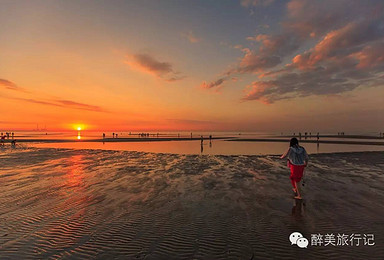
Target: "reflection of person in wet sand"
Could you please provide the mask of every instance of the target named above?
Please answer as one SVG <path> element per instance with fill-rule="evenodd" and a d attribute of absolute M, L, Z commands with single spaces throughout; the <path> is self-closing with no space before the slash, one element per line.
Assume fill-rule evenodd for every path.
<path fill-rule="evenodd" d="M 290 140 L 290 146 L 286 152 L 281 156 L 282 159 L 286 157 L 288 158 L 288 165 L 291 171 L 290 179 L 292 184 L 296 199 L 301 199 L 301 196 L 298 188 L 298 184 L 301 180 L 303 176 L 304 168 L 307 166 L 309 157 L 304 147 L 300 146 L 299 145 L 298 141 L 295 137 Z"/>
<path fill-rule="evenodd" d="M 305 206 L 303 202 L 301 201 L 303 200 L 295 200 L 295 204 L 292 208 L 292 216 L 293 216 L 297 219 L 299 219 L 303 217 L 304 210 L 304 206 Z"/>

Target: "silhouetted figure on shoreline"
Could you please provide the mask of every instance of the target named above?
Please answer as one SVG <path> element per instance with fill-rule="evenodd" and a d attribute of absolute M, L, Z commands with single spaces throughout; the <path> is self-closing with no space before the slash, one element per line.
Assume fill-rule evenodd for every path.
<path fill-rule="evenodd" d="M 113 133 L 113 138 L 115 138 L 115 133 Z"/>
<path fill-rule="evenodd" d="M 12 139 L 14 139 L 14 132 L 12 132 Z"/>
<path fill-rule="evenodd" d="M 203 140 L 204 142 L 203 136 L 201 136 L 201 145 L 203 145 Z"/>
<path fill-rule="evenodd" d="M 16 141 L 18 140 L 14 139 L 13 139 L 11 143 L 11 145 L 14 149 L 16 146 Z"/>
<path fill-rule="evenodd" d="M 317 134 L 317 142 L 319 142 L 319 131 Z"/>
<path fill-rule="evenodd" d="M 302 136 L 300 131 L 299 134 L 299 140 L 301 140 L 301 136 Z"/>
<path fill-rule="evenodd" d="M 118 138 L 118 134 L 116 132 L 115 137 Z"/>
<path fill-rule="evenodd" d="M 192 140 L 192 133 L 191 131 L 190 137 Z"/>
<path fill-rule="evenodd" d="M 103 139 L 105 139 L 105 133 L 103 133 Z"/>

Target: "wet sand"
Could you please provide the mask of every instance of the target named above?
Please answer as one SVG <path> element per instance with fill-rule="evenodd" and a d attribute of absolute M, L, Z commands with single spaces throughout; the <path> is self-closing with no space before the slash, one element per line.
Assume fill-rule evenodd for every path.
<path fill-rule="evenodd" d="M 24 259 L 28 258 L 145 259 L 357 259 L 384 259 L 384 157 L 382 152 L 346 153 L 313 155 L 307 170 L 303 189 L 304 202 L 296 204 L 291 190 L 286 163 L 277 156 L 257 156 L 183 155 L 118 151 L 20 148 L 0 150 L 0 162 L 2 191 L 0 195 L 0 258 Z M 308 238 L 315 233 L 374 234 L 376 246 L 336 246 L 299 248 L 288 241 L 289 233 L 299 231 Z"/>

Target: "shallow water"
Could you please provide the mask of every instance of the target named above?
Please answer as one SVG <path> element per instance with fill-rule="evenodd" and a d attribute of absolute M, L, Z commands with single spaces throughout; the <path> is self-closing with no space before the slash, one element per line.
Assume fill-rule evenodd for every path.
<path fill-rule="evenodd" d="M 58 148 L 81 149 L 95 149 L 112 150 L 131 151 L 182 154 L 200 154 L 223 155 L 257 155 L 280 154 L 284 153 L 288 149 L 288 144 L 284 142 L 237 142 L 221 140 L 205 140 L 202 147 L 199 141 L 162 141 L 140 142 L 79 142 L 57 143 L 41 143 L 27 144 L 30 146 L 44 148 Z M 341 152 L 376 151 L 384 151 L 384 146 L 372 145 L 331 144 L 326 144 L 304 143 L 303 145 L 310 154 L 324 153 Z"/>
<path fill-rule="evenodd" d="M 232 138 L 251 139 L 257 138 L 259 139 L 272 138 L 279 139 L 283 138 L 287 141 L 288 137 L 282 137 L 281 134 L 259 133 L 210 132 L 194 132 L 192 137 L 197 138 L 203 135 L 206 139 L 210 134 L 215 138 L 228 138 L 225 140 L 221 139 L 205 140 L 201 146 L 200 140 L 194 140 L 178 141 L 177 138 L 190 138 L 190 132 L 159 132 L 158 137 L 156 133 L 150 133 L 150 138 L 174 138 L 174 141 L 146 141 L 144 137 L 138 142 L 125 142 L 120 139 L 134 139 L 139 137 L 137 132 L 119 132 L 119 139 L 113 139 L 114 142 L 93 142 L 92 140 L 101 139 L 103 133 L 99 132 L 83 131 L 74 131 L 72 132 L 26 132 L 16 133 L 15 139 L 19 140 L 26 139 L 42 140 L 32 143 L 28 143 L 28 146 L 43 148 L 91 149 L 115 150 L 126 151 L 131 151 L 180 154 L 200 154 L 223 155 L 257 155 L 280 154 L 286 151 L 289 142 L 237 142 L 225 141 Z M 382 145 L 358 145 L 354 144 L 302 143 L 309 154 L 343 152 L 380 151 L 384 151 L 384 140 Z M 320 140 L 337 141 L 362 141 L 366 142 L 373 141 L 383 141 L 380 139 L 372 140 L 352 138 L 333 138 L 325 137 Z M 303 140 L 316 140 L 316 137 L 307 138 L 303 137 Z M 106 138 L 112 138 L 112 133 L 107 133 Z M 47 142 L 47 139 L 54 140 L 58 140 L 58 142 Z M 67 142 L 59 142 L 63 140 Z"/>
<path fill-rule="evenodd" d="M 0 258 L 24 259 L 29 258 L 97 258 L 142 259 L 252 259 L 270 258 L 279 259 L 352 259 L 384 259 L 383 203 L 384 193 L 384 159 L 381 153 L 355 153 L 314 155 L 306 172 L 306 184 L 303 188 L 304 204 L 297 205 L 292 197 L 285 161 L 272 156 L 183 155 L 118 151 L 50 149 L 20 149 L 2 150 L 0 156 L 2 191 L 0 195 Z M 287 238 L 292 231 L 299 231 L 309 239 L 311 234 L 342 233 L 374 233 L 376 246 L 322 247 L 309 246 L 306 250 L 291 245 Z"/>

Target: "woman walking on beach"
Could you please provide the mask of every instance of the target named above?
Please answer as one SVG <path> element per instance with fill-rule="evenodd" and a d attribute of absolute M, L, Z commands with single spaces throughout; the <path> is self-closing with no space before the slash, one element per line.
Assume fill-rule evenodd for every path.
<path fill-rule="evenodd" d="M 290 169 L 291 173 L 290 177 L 296 199 L 301 199 L 301 196 L 298 188 L 298 184 L 301 180 L 303 176 L 304 169 L 307 165 L 309 157 L 304 147 L 300 146 L 299 145 L 298 141 L 295 137 L 290 140 L 290 146 L 288 150 L 281 156 L 281 160 L 282 159 L 286 157 L 288 158 L 288 165 Z"/>

